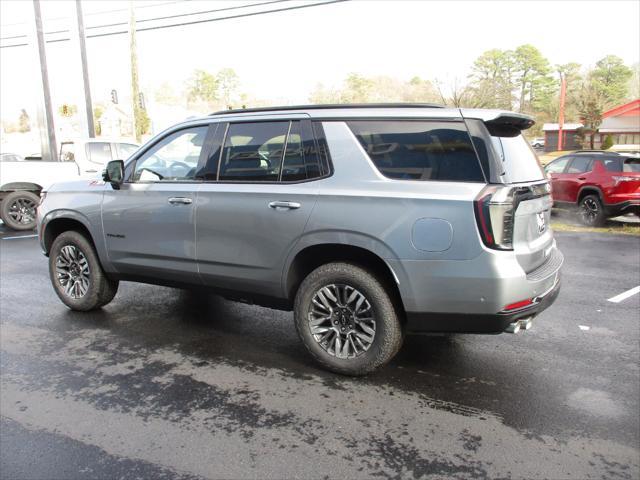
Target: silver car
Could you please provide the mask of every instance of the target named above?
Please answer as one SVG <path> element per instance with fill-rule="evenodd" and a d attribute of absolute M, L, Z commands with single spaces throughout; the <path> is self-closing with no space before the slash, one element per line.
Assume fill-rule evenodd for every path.
<path fill-rule="evenodd" d="M 496 333 L 530 328 L 532 318 L 550 305 L 558 295 L 562 258 L 549 227 L 551 200 L 549 185 L 533 151 L 520 132 L 534 124 L 529 116 L 504 111 L 455 109 L 420 104 L 307 106 L 226 111 L 182 123 L 159 134 L 126 161 L 109 162 L 102 181 L 83 181 L 55 184 L 43 196 L 38 211 L 38 231 L 42 249 L 49 257 L 50 279 L 59 298 L 71 309 L 84 311 L 102 307 L 114 299 L 120 279 L 180 287 L 206 287 L 230 299 L 293 311 L 296 328 L 309 353 L 324 367 L 343 374 L 365 374 L 389 362 L 401 346 L 404 332 Z"/>

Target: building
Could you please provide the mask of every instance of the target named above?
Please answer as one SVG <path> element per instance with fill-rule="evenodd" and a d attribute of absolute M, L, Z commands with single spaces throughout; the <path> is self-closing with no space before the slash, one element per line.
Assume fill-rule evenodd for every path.
<path fill-rule="evenodd" d="M 611 109 L 602 114 L 602 122 L 594 137 L 594 148 L 599 149 L 607 136 L 611 134 L 614 145 L 640 145 L 640 98 Z M 563 145 L 563 150 L 576 150 L 582 148 L 582 141 L 581 130 L 584 124 L 578 123 L 565 123 L 563 129 L 564 140 Z M 558 151 L 558 135 L 559 125 L 555 123 L 544 123 L 543 128 L 545 139 L 545 151 Z"/>
<path fill-rule="evenodd" d="M 637 99 L 623 105 L 618 106 L 603 113 L 602 117 L 603 119 L 595 139 L 595 145 L 598 149 L 607 136 L 612 135 L 613 144 L 618 145 L 640 145 L 640 99 Z"/>
<path fill-rule="evenodd" d="M 584 125 L 580 123 L 565 123 L 563 127 L 563 137 L 564 137 L 562 150 L 577 150 L 582 148 L 582 138 L 579 131 Z M 542 129 L 544 133 L 545 143 L 544 149 L 546 152 L 558 150 L 558 139 L 559 123 L 545 123 Z"/>

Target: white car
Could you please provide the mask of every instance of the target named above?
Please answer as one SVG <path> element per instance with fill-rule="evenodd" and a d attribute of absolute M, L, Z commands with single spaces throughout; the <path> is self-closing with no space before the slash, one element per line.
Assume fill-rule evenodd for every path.
<path fill-rule="evenodd" d="M 98 177 L 106 163 L 115 159 L 126 159 L 139 148 L 133 141 L 98 138 L 86 138 L 61 142 L 59 158 L 53 161 L 23 159 L 16 155 L 3 154 L 0 164 L 0 217 L 6 226 L 15 230 L 27 230 L 35 228 L 36 216 L 36 208 L 39 202 L 39 195 L 43 188 L 53 183 L 84 178 Z"/>
<path fill-rule="evenodd" d="M 542 137 L 538 137 L 540 138 L 534 138 L 534 139 L 530 141 L 530 145 L 534 148 L 543 148 L 545 145 L 545 139 Z"/>

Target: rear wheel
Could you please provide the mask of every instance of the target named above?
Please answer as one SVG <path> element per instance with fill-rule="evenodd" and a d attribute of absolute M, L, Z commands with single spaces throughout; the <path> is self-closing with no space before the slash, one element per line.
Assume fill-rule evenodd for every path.
<path fill-rule="evenodd" d="M 14 230 L 33 230 L 36 226 L 36 211 L 39 201 L 39 197 L 35 194 L 29 191 L 16 191 L 10 193 L 4 198 L 0 204 L 0 215 L 5 225 Z"/>
<path fill-rule="evenodd" d="M 86 311 L 99 308 L 110 302 L 114 297 L 118 288 L 118 282 L 106 277 L 93 246 L 85 236 L 75 231 L 66 231 L 58 236 L 54 241 L 49 256 L 49 265 L 50 279 L 56 293 L 63 303 L 73 310 Z"/>
<path fill-rule="evenodd" d="M 331 263 L 319 267 L 308 275 L 299 287 L 295 301 L 295 321 L 298 334 L 311 355 L 328 370 L 347 375 L 365 375 L 384 365 L 394 357 L 402 343 L 402 330 L 396 309 L 387 291 L 374 275 L 359 266 L 347 263 Z"/>
<path fill-rule="evenodd" d="M 596 195 L 587 195 L 580 201 L 579 208 L 579 214 L 581 221 L 584 225 L 596 227 L 604 225 L 606 218 L 603 206 L 598 196 Z"/>

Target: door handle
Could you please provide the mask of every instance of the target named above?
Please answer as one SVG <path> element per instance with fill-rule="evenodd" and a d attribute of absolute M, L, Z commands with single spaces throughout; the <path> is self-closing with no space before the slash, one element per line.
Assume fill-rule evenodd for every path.
<path fill-rule="evenodd" d="M 296 202 L 280 201 L 274 201 L 269 203 L 269 207 L 275 209 L 297 209 L 301 207 L 301 204 Z"/>
<path fill-rule="evenodd" d="M 578 180 L 584 180 L 587 178 L 582 176 L 581 177 L 577 177 Z"/>
<path fill-rule="evenodd" d="M 172 197 L 168 198 L 168 203 L 175 205 L 183 204 L 187 205 L 192 203 L 192 199 L 187 197 Z"/>

